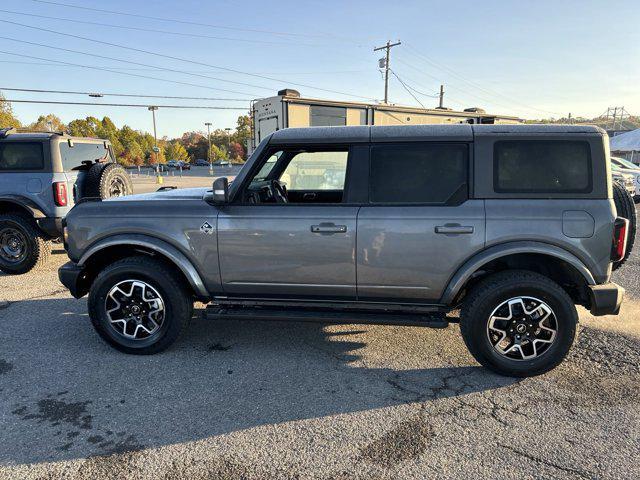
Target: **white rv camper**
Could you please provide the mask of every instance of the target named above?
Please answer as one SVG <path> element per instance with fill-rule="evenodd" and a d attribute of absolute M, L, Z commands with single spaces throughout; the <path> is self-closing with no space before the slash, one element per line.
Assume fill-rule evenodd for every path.
<path fill-rule="evenodd" d="M 489 114 L 480 108 L 470 108 L 460 111 L 443 108 L 427 109 L 394 105 L 335 101 L 306 98 L 302 98 L 297 90 L 286 89 L 278 92 L 277 96 L 262 99 L 252 102 L 251 111 L 253 122 L 253 132 L 249 152 L 251 153 L 264 137 L 275 131 L 290 127 L 363 125 L 397 125 L 474 123 L 489 124 L 504 124 L 523 123 L 522 119 L 511 116 Z"/>

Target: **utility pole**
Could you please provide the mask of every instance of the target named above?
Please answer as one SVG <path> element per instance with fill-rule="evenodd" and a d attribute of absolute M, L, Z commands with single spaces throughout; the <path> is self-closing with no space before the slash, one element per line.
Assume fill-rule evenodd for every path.
<path fill-rule="evenodd" d="M 388 102 L 388 85 L 389 81 L 390 59 L 390 49 L 401 44 L 400 40 L 395 43 L 391 43 L 391 41 L 387 41 L 386 45 L 380 47 L 374 48 L 373 52 L 377 51 L 386 50 L 386 55 L 384 60 L 385 76 L 385 80 L 384 103 L 387 104 Z"/>
<path fill-rule="evenodd" d="M 162 179 L 160 175 L 160 163 L 158 153 L 159 153 L 159 149 L 157 145 L 157 136 L 156 125 L 155 112 L 159 108 L 156 106 L 148 106 L 148 110 L 152 112 L 153 121 L 154 139 L 154 145 L 153 150 L 156 156 L 157 165 L 156 166 L 156 180 L 158 184 L 162 183 Z"/>
<path fill-rule="evenodd" d="M 444 85 L 440 85 L 439 100 L 439 109 L 444 109 L 443 98 L 444 100 Z"/>
<path fill-rule="evenodd" d="M 211 176 L 213 173 L 213 169 L 211 159 L 211 145 L 210 128 L 212 124 L 209 122 L 204 122 L 207 127 L 208 148 L 208 153 L 207 158 L 209 165 L 209 169 Z"/>

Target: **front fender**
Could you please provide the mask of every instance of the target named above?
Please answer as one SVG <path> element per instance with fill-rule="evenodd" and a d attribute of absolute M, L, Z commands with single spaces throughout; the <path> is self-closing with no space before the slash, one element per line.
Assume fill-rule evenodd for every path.
<path fill-rule="evenodd" d="M 77 264 L 79 267 L 83 267 L 91 257 L 106 248 L 121 245 L 132 246 L 138 246 L 147 248 L 167 258 L 177 267 L 181 270 L 199 297 L 206 298 L 210 296 L 199 273 L 188 258 L 181 252 L 177 248 L 162 240 L 154 237 L 138 234 L 128 234 L 126 235 L 116 235 L 101 239 L 87 249 L 82 255 Z"/>
<path fill-rule="evenodd" d="M 477 254 L 468 260 L 458 269 L 449 282 L 440 303 L 450 305 L 464 286 L 474 273 L 484 265 L 494 260 L 510 255 L 524 253 L 530 253 L 547 255 L 555 257 L 568 263 L 581 273 L 588 285 L 596 285 L 594 277 L 584 263 L 574 255 L 567 251 L 557 246 L 540 242 L 526 241 L 524 242 L 514 242 L 503 244 L 493 246 Z"/>

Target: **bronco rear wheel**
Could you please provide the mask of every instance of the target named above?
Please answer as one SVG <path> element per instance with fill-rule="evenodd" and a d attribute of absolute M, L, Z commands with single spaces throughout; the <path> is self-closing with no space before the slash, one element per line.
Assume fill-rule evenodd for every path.
<path fill-rule="evenodd" d="M 0 214 L 0 270 L 9 274 L 23 274 L 44 265 L 50 257 L 51 251 L 51 242 L 46 239 L 36 225 L 33 219 L 21 213 Z"/>
<path fill-rule="evenodd" d="M 574 340 L 577 322 L 577 312 L 572 300 L 560 286 L 545 276 L 529 271 L 506 271 L 492 275 L 477 285 L 466 298 L 462 309 L 460 322 L 462 336 L 470 352 L 480 364 L 502 375 L 521 377 L 539 375 L 556 367 L 566 356 Z"/>
<path fill-rule="evenodd" d="M 130 257 L 114 263 L 100 273 L 91 287 L 88 303 L 90 316 L 93 326 L 102 338 L 115 348 L 126 353 L 141 354 L 152 354 L 162 351 L 174 343 L 186 328 L 193 312 L 193 301 L 191 295 L 182 285 L 176 277 L 176 273 L 164 263 L 153 258 L 141 257 Z"/>

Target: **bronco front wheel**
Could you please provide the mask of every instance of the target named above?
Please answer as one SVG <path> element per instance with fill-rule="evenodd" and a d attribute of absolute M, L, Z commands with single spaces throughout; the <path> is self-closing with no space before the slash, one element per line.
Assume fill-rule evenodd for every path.
<path fill-rule="evenodd" d="M 153 258 L 141 257 L 129 257 L 114 263 L 100 273 L 91 287 L 88 303 L 90 316 L 93 326 L 102 338 L 115 348 L 126 353 L 139 354 L 153 354 L 164 350 L 174 343 L 187 327 L 193 311 L 193 301 L 190 294 L 181 284 L 174 271 L 164 263 Z"/>

